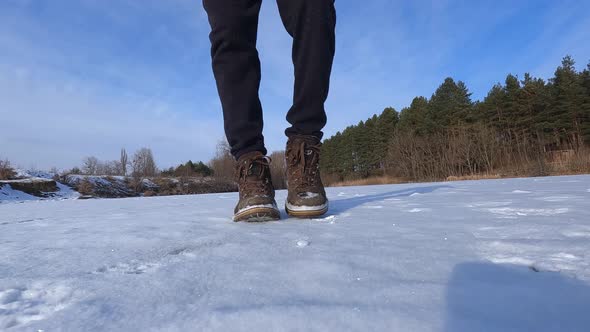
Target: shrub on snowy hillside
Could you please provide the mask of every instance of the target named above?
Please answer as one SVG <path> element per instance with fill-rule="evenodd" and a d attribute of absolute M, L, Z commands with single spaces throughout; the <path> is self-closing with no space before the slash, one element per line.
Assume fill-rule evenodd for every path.
<path fill-rule="evenodd" d="M 0 180 L 8 180 L 12 179 L 16 176 L 16 172 L 14 170 L 11 166 L 10 162 L 7 160 L 0 160 Z"/>
<path fill-rule="evenodd" d="M 233 181 L 207 177 L 174 178 L 170 177 L 138 178 L 117 176 L 97 176 L 68 174 L 60 177 L 60 181 L 73 188 L 81 194 L 87 196 L 107 198 L 114 198 L 144 196 L 156 196 L 179 195 L 212 193 L 229 192 L 237 191 L 237 187 Z"/>

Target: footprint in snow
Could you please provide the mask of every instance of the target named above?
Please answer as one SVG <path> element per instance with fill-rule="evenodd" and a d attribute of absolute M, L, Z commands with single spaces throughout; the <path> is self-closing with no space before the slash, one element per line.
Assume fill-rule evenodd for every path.
<path fill-rule="evenodd" d="M 1 222 L 0 225 L 20 224 L 44 220 L 44 218 L 34 218 L 32 219 L 26 219 L 11 221 Z"/>
<path fill-rule="evenodd" d="M 136 261 L 132 261 L 131 263 L 118 263 L 113 265 L 100 267 L 94 273 L 103 273 L 126 274 L 134 274 L 136 275 L 157 270 L 160 266 L 160 264 L 152 263 L 144 263 Z"/>
<path fill-rule="evenodd" d="M 61 283 L 50 283 L 37 281 L 30 285 L 21 287 L 5 289 L 0 289 L 0 329 L 4 330 L 34 321 L 45 319 L 55 313 L 64 309 L 73 303 L 77 301 L 78 295 L 75 291 Z"/>
<path fill-rule="evenodd" d="M 182 256 L 190 258 L 198 257 L 197 256 L 195 253 L 195 248 L 185 247 L 181 247 L 183 248 L 179 248 L 171 250 L 168 254 L 168 255 L 173 256 Z"/>

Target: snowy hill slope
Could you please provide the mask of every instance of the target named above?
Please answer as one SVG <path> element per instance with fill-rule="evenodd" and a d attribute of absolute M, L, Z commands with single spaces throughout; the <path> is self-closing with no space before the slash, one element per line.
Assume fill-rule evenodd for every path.
<path fill-rule="evenodd" d="M 40 171 L 27 171 L 20 169 L 15 169 L 15 179 L 11 180 L 0 180 L 0 203 L 19 202 L 35 200 L 48 200 L 75 199 L 81 195 L 68 186 L 59 182 L 53 180 L 57 174 Z"/>
<path fill-rule="evenodd" d="M 588 331 L 590 321 L 590 176 L 559 177 L 338 188 L 330 188 L 331 210 L 328 216 L 314 220 L 286 219 L 268 224 L 250 224 L 230 222 L 236 194 L 95 200 L 36 201 L 0 205 L 0 330 L 17 331 L 300 331 Z M 286 193 L 280 190 L 278 200 L 281 205 Z"/>

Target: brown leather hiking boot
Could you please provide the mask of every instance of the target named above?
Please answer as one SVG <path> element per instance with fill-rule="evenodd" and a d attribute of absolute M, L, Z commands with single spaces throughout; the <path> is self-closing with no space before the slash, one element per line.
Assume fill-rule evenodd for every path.
<path fill-rule="evenodd" d="M 328 202 L 323 184 L 320 177 L 319 166 L 319 162 L 321 143 L 318 138 L 311 136 L 293 136 L 288 140 L 286 152 L 287 170 L 288 196 L 286 201 L 285 208 L 288 214 L 293 216 L 302 218 L 319 216 L 325 214 L 328 209 Z"/>
<path fill-rule="evenodd" d="M 240 157 L 237 163 L 235 175 L 239 188 L 239 200 L 234 211 L 234 221 L 246 221 L 251 222 L 276 220 L 280 219 L 280 213 L 274 198 L 275 194 L 270 175 L 270 158 L 255 150 Z"/>

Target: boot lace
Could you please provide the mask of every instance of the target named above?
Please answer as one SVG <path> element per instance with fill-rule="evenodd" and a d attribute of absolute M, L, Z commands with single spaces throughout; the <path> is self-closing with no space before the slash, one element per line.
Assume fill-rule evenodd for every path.
<path fill-rule="evenodd" d="M 298 191 L 304 191 L 309 188 L 313 188 L 317 184 L 319 167 L 319 158 L 321 143 L 313 144 L 303 141 L 297 145 L 299 146 L 293 147 L 296 149 L 295 153 L 287 153 L 291 157 L 289 161 L 289 168 L 291 171 L 291 177 L 293 184 Z"/>
<path fill-rule="evenodd" d="M 265 157 L 242 161 L 238 166 L 236 174 L 236 182 L 238 182 L 240 189 L 246 195 L 268 195 L 271 184 L 270 178 L 268 171 L 271 161 L 269 157 L 265 156 Z"/>

